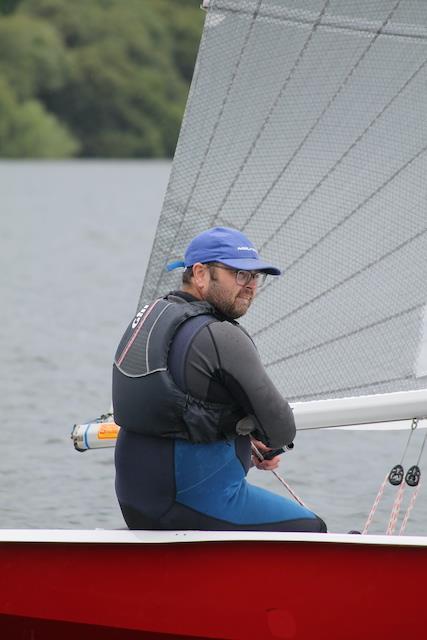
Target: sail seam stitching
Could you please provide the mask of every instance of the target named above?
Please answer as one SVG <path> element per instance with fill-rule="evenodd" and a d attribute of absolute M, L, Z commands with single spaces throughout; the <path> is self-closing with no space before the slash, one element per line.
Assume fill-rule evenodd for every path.
<path fill-rule="evenodd" d="M 327 238 L 339 228 L 345 224 L 350 218 L 364 207 L 368 202 L 374 198 L 397 177 L 400 173 L 406 169 L 427 150 L 427 145 L 426 145 L 421 149 L 404 164 L 400 167 L 384 182 L 373 192 L 368 196 L 346 216 L 331 228 L 287 267 L 288 272 L 297 264 L 309 253 L 316 248 Z"/>
<path fill-rule="evenodd" d="M 349 31 L 356 33 L 363 33 L 374 34 L 379 30 L 375 26 L 357 27 L 353 25 L 347 25 L 332 21 L 323 21 L 319 26 L 320 31 L 325 29 Z M 276 22 L 280 22 L 306 26 L 311 25 L 315 22 L 316 18 L 309 19 L 299 18 L 294 18 L 291 16 L 282 16 L 271 13 L 263 13 L 258 17 L 261 19 L 272 20 Z M 383 36 L 421 40 L 427 40 L 427 34 L 405 33 L 403 27 L 403 31 L 386 31 L 379 34 Z M 236 9 L 217 3 L 214 8 L 218 12 L 243 15 L 251 15 L 251 12 L 244 9 Z M 355 19 L 347 18 L 350 21 L 355 22 Z M 339 16 L 346 20 L 345 16 Z"/>
<path fill-rule="evenodd" d="M 232 191 L 249 159 L 252 155 L 259 141 L 275 110 L 286 90 L 302 60 L 310 44 L 318 26 L 328 7 L 330 0 L 325 0 L 324 6 L 306 39 L 291 69 L 272 104 L 246 155 L 231 183 L 225 194 L 213 219 L 214 221 L 220 215 L 227 200 Z M 241 230 L 246 229 L 244 224 Z"/>
<path fill-rule="evenodd" d="M 418 304 L 396 313 L 349 332 L 324 341 L 288 355 L 282 357 L 265 364 L 265 368 L 270 367 L 313 351 L 322 348 L 327 345 L 332 344 L 363 332 L 391 321 L 403 316 L 411 313 L 424 306 L 424 304 Z"/>
<path fill-rule="evenodd" d="M 204 154 L 198 169 L 188 196 L 184 209 L 184 215 L 188 208 L 198 183 L 202 171 L 208 156 L 220 122 L 222 118 L 227 102 L 236 78 L 238 71 L 249 41 L 263 0 L 258 0 L 257 6 L 252 16 L 252 19 L 247 32 L 236 63 L 218 114 L 217 119 L 213 126 L 211 134 Z M 185 216 L 183 216 L 170 246 L 174 246 L 176 240 L 181 230 Z M 159 288 L 163 273 L 158 278 L 156 289 Z"/>
<path fill-rule="evenodd" d="M 310 299 L 274 321 L 268 325 L 256 331 L 253 335 L 254 338 L 269 330 L 281 322 L 291 317 L 309 305 L 328 295 L 342 286 L 371 268 L 379 264 L 419 238 L 427 232 L 427 229 L 423 229 L 392 249 L 366 265 L 339 282 Z"/>
<path fill-rule="evenodd" d="M 262 206 L 284 175 L 324 116 L 353 77 L 356 71 L 376 42 L 379 36 L 381 31 L 386 25 L 399 5 L 402 0 L 398 0 L 392 10 L 387 16 L 380 28 L 361 55 L 356 63 L 351 69 L 335 93 L 324 108 L 299 145 L 257 205 L 241 230 L 245 230 L 253 217 Z M 386 105 L 383 109 L 345 152 L 333 166 L 311 190 L 299 204 L 259 248 L 260 251 L 274 239 L 279 231 L 287 224 L 320 186 L 333 173 L 343 160 L 358 143 L 370 128 L 384 112 L 389 105 Z M 395 95 L 391 102 L 397 97 Z"/>
<path fill-rule="evenodd" d="M 396 382 L 404 380 L 410 380 L 414 377 L 410 375 L 400 376 L 374 382 L 370 382 L 359 385 L 354 385 L 350 386 L 324 390 L 319 394 L 306 394 L 287 397 L 288 402 L 297 402 L 303 400 L 307 401 L 308 399 L 315 400 L 321 399 L 323 397 L 331 398 L 333 393 L 345 393 L 356 390 L 365 389 L 369 389 L 393 382 Z"/>
<path fill-rule="evenodd" d="M 337 224 L 332 227 L 314 243 L 309 247 L 292 262 L 287 266 L 286 271 L 288 272 L 297 264 L 307 256 L 311 251 L 319 246 L 322 242 L 343 225 L 355 214 L 359 211 L 373 198 L 377 195 L 403 171 L 424 153 L 427 149 L 427 145 L 420 149 L 417 153 L 398 169 L 384 182 L 374 191 L 368 196 L 355 208 L 346 216 L 340 220 Z M 258 296 L 259 297 L 268 290 L 272 283 L 271 283 L 262 288 Z M 282 227 L 282 226 L 278 228 L 277 233 Z M 289 216 L 287 220 L 291 219 Z"/>

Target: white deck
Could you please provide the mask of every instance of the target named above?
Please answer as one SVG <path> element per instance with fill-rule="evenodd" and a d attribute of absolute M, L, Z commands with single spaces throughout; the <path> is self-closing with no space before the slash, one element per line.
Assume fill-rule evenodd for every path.
<path fill-rule="evenodd" d="M 102 544 L 160 544 L 206 542 L 239 542 L 243 541 L 266 542 L 302 542 L 327 544 L 331 543 L 365 545 L 408 546 L 427 547 L 427 536 L 398 536 L 343 534 L 329 533 L 325 534 L 303 533 L 270 532 L 200 531 L 152 531 L 106 530 L 101 529 L 89 530 L 54 530 L 0 529 L 0 543 L 14 542 L 27 543 L 79 543 Z"/>

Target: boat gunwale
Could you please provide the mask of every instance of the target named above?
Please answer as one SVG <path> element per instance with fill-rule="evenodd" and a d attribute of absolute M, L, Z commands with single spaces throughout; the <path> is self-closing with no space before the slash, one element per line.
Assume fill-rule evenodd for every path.
<path fill-rule="evenodd" d="M 155 545 L 193 543 L 238 543 L 242 542 L 273 543 L 312 543 L 347 545 L 369 545 L 393 547 L 427 547 L 427 536 L 400 536 L 371 534 L 365 535 L 334 533 L 272 532 L 248 531 L 195 531 L 185 530 L 177 531 L 129 530 L 110 530 L 96 529 L 92 530 L 40 529 L 0 529 L 0 544 L 17 543 L 93 544 L 97 545 L 111 544 L 128 545 L 143 544 Z"/>

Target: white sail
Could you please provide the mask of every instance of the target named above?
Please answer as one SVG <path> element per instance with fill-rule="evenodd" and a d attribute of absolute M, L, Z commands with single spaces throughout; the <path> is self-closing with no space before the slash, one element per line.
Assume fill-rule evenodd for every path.
<path fill-rule="evenodd" d="M 226 225 L 240 229 L 254 241 L 263 256 L 284 268 L 284 275 L 263 289 L 243 322 L 254 337 L 267 370 L 285 397 L 294 402 L 421 390 L 427 388 L 426 323 L 424 313 L 427 302 L 427 2 L 409 0 L 210 0 L 201 46 L 169 184 L 141 296 L 144 303 L 178 285 L 179 275 L 166 273 L 164 264 L 182 255 L 190 237 L 211 226 Z M 365 423 L 376 419 L 375 411 L 362 415 Z"/>

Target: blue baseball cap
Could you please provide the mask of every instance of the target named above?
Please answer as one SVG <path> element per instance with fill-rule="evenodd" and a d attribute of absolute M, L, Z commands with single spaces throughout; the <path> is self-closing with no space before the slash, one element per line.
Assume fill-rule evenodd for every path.
<path fill-rule="evenodd" d="M 195 237 L 187 247 L 183 261 L 179 260 L 168 264 L 166 268 L 169 272 L 180 267 L 189 267 L 197 263 L 218 262 L 235 269 L 248 271 L 259 270 L 275 276 L 281 275 L 281 270 L 260 259 L 256 249 L 246 236 L 234 229 L 226 227 L 215 227 L 204 232 Z"/>

